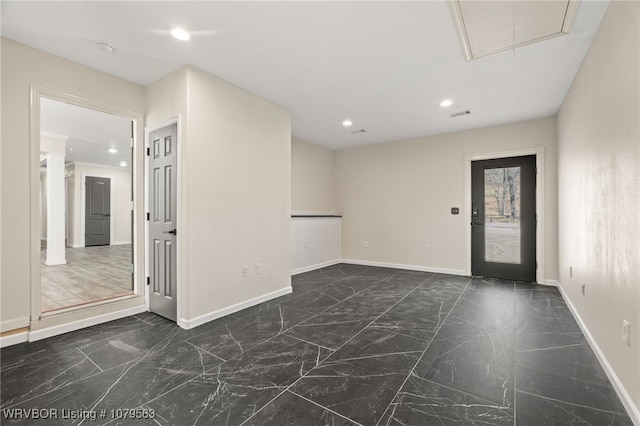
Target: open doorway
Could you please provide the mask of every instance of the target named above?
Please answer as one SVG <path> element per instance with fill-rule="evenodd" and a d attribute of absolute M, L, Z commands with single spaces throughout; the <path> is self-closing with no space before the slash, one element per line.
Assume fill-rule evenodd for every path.
<path fill-rule="evenodd" d="M 131 119 L 60 101 L 43 97 L 40 103 L 40 209 L 41 217 L 40 252 L 41 312 L 45 313 L 94 303 L 134 294 L 133 218 L 132 133 L 133 123 Z"/>

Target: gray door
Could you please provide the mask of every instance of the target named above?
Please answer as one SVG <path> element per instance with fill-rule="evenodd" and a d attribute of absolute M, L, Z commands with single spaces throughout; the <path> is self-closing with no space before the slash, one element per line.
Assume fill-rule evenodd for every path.
<path fill-rule="evenodd" d="M 110 245 L 110 218 L 111 214 L 110 197 L 110 178 L 86 177 L 85 186 L 86 195 L 85 216 L 85 246 Z"/>
<path fill-rule="evenodd" d="M 177 124 L 173 124 L 150 133 L 149 166 L 149 204 L 150 208 L 149 217 L 150 275 L 150 310 L 173 321 L 177 320 L 177 302 L 176 297 L 177 283 L 176 260 L 176 213 L 177 209 L 176 196 Z"/>
<path fill-rule="evenodd" d="M 536 155 L 477 161 L 472 162 L 472 275 L 479 276 L 534 282 L 536 278 Z"/>

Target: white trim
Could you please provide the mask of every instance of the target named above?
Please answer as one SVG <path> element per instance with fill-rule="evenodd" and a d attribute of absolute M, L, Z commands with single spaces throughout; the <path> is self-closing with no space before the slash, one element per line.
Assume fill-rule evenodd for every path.
<path fill-rule="evenodd" d="M 182 319 L 183 314 L 181 303 L 182 300 L 189 300 L 186 293 L 188 286 L 182 284 L 187 282 L 186 276 L 188 271 L 182 267 L 182 263 L 183 251 L 186 251 L 186 240 L 185 235 L 187 226 L 183 221 L 181 209 L 183 201 L 183 195 L 181 187 L 182 182 L 187 180 L 182 177 L 183 169 L 181 165 L 183 153 L 182 154 L 183 147 L 181 135 L 181 116 L 179 115 L 162 122 L 154 125 L 146 126 L 144 130 L 144 168 L 145 172 L 143 177 L 144 187 L 144 214 L 150 212 L 149 199 L 149 167 L 150 157 L 145 153 L 150 147 L 149 135 L 153 132 L 168 126 L 177 124 L 176 137 L 176 227 L 178 231 L 176 238 L 176 310 L 177 324 L 183 328 L 187 328 L 180 323 L 186 320 Z M 144 280 L 146 285 L 146 278 L 150 276 L 150 268 L 149 221 L 144 220 Z M 150 312 L 150 305 L 149 292 L 145 292 L 145 306 Z M 184 272 L 185 277 L 181 276 Z"/>
<path fill-rule="evenodd" d="M 134 239 L 132 244 L 137 244 L 141 236 L 139 230 L 139 223 L 142 218 L 142 201 L 139 195 L 138 183 L 142 160 L 139 143 L 142 138 L 141 127 L 144 120 L 143 114 L 100 102 L 31 84 L 30 89 L 30 205 L 30 278 L 31 297 L 30 306 L 30 326 L 37 329 L 43 326 L 43 319 L 41 307 L 41 277 L 40 254 L 41 221 L 39 208 L 40 204 L 40 163 L 39 159 L 40 151 L 40 110 L 41 98 L 46 98 L 123 117 L 131 121 L 133 128 L 132 142 L 134 151 L 132 169 L 133 195 L 134 202 L 132 208 L 134 212 L 133 225 Z M 82 315 L 97 313 L 96 319 L 104 316 L 103 311 L 113 309 L 117 313 L 118 306 L 108 306 L 113 300 L 105 300 L 90 308 L 83 305 L 76 307 L 75 311 Z M 145 287 L 140 285 L 140 274 L 134 270 L 134 292 L 142 296 L 145 292 Z M 136 252 L 134 264 L 139 265 L 142 256 Z"/>
<path fill-rule="evenodd" d="M 291 215 L 294 216 L 294 215 L 303 216 L 307 215 L 311 216 L 318 215 L 330 216 L 334 216 L 337 214 L 333 211 L 291 211 Z"/>
<path fill-rule="evenodd" d="M 30 334 L 26 331 L 22 332 L 9 335 L 0 337 L 0 348 L 2 348 L 13 345 L 23 343 L 28 341 L 28 335 Z"/>
<path fill-rule="evenodd" d="M 177 324 L 184 329 L 190 329 L 214 320 L 242 310 L 279 297 L 292 293 L 292 286 L 288 286 L 277 290 L 224 308 L 188 320 L 180 317 Z"/>
<path fill-rule="evenodd" d="M 133 307 L 92 317 L 79 320 L 30 332 L 29 333 L 29 341 L 31 342 L 77 330 L 89 327 L 95 325 L 138 314 L 147 311 L 143 304 Z"/>
<path fill-rule="evenodd" d="M 462 214 L 469 219 L 471 210 L 471 162 L 475 161 L 502 158 L 535 155 L 537 172 L 536 177 L 536 213 L 537 217 L 536 230 L 536 260 L 537 264 L 536 277 L 536 282 L 541 283 L 546 283 L 546 264 L 545 260 L 546 254 L 545 217 L 544 213 L 545 203 L 545 146 L 536 146 L 538 147 L 506 151 L 465 155 L 465 167 L 464 171 L 465 185 L 465 193 L 464 210 Z M 463 221 L 465 224 L 464 232 L 465 260 L 465 268 L 464 275 L 471 276 L 471 230 L 470 221 Z"/>
<path fill-rule="evenodd" d="M 632 421 L 636 426 L 640 426 L 640 409 L 634 403 L 632 398 L 627 391 L 610 364 L 586 325 L 568 296 L 564 291 L 562 286 L 558 284 L 558 288 L 564 300 L 577 323 L 605 372 Z"/>
<path fill-rule="evenodd" d="M 292 270 L 291 272 L 291 276 L 307 272 L 326 267 L 331 266 L 338 264 L 342 262 L 339 258 L 335 260 L 329 261 L 321 263 L 303 267 Z"/>
<path fill-rule="evenodd" d="M 357 265 L 381 267 L 391 268 L 425 272 L 429 272 L 452 275 L 467 276 L 464 270 L 433 267 L 417 265 L 401 264 L 382 262 L 347 259 L 341 259 L 339 263 L 353 264 Z"/>
<path fill-rule="evenodd" d="M 116 242 L 111 242 L 110 246 L 111 245 L 127 245 L 131 244 L 131 241 L 118 241 Z"/>
<path fill-rule="evenodd" d="M 559 287 L 559 283 L 557 280 L 553 280 L 547 279 L 543 284 L 541 283 L 539 284 L 553 287 Z"/>
<path fill-rule="evenodd" d="M 462 50 L 463 56 L 467 62 L 473 60 L 489 56 L 506 51 L 510 51 L 525 46 L 565 34 L 569 34 L 573 27 L 579 4 L 579 0 L 569 0 L 567 6 L 566 11 L 563 17 L 563 24 L 561 30 L 535 39 L 513 44 L 507 47 L 478 55 L 474 54 L 472 49 L 460 4 L 459 0 L 448 0 L 447 2 L 454 24 Z"/>
<path fill-rule="evenodd" d="M 0 332 L 6 332 L 25 327 L 29 327 L 30 319 L 27 315 L 23 317 L 6 320 L 0 322 Z"/>

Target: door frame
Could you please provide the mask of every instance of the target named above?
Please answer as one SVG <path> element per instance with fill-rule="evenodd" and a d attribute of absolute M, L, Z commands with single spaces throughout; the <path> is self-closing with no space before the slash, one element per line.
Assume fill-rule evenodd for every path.
<path fill-rule="evenodd" d="M 58 310 L 43 314 L 41 307 L 41 287 L 40 246 L 41 229 L 39 189 L 40 185 L 40 131 L 41 99 L 45 98 L 78 106 L 126 118 L 133 123 L 132 139 L 133 159 L 132 165 L 133 199 L 131 207 L 133 214 L 133 247 L 137 248 L 144 237 L 144 229 L 138 224 L 142 223 L 144 206 L 142 194 L 143 150 L 138 141 L 142 139 L 143 114 L 82 97 L 31 84 L 30 89 L 30 263 L 31 308 L 29 341 L 33 341 L 144 311 L 144 295 L 143 274 L 134 269 L 134 290 L 132 295 Z M 136 249 L 134 264 L 139 267 L 144 264 L 143 250 Z"/>
<path fill-rule="evenodd" d="M 110 179 L 110 210 L 111 215 L 109 219 L 110 225 L 110 245 L 114 245 L 114 216 L 113 212 L 115 199 L 114 192 L 114 175 L 95 173 L 88 174 L 82 171 L 81 176 L 82 187 L 81 196 L 80 232 L 81 242 L 82 247 L 86 247 L 85 235 L 86 227 L 86 178 L 91 177 L 106 178 Z"/>
<path fill-rule="evenodd" d="M 144 209 L 145 215 L 150 212 L 149 197 L 149 190 L 150 186 L 148 172 L 149 168 L 150 158 L 146 153 L 150 148 L 150 134 L 157 130 L 173 124 L 177 124 L 176 145 L 176 228 L 178 231 L 176 238 L 176 310 L 177 323 L 181 328 L 189 329 L 188 325 L 183 318 L 181 301 L 183 300 L 182 293 L 183 289 L 182 284 L 183 282 L 182 277 L 183 273 L 182 262 L 183 254 L 186 258 L 185 247 L 186 249 L 185 240 L 186 228 L 184 225 L 182 210 L 182 203 L 183 197 L 181 185 L 182 179 L 182 169 L 181 165 L 183 152 L 181 136 L 181 116 L 178 115 L 163 122 L 145 127 L 144 134 L 145 141 L 144 170 Z M 144 259 L 145 285 L 150 275 L 150 255 L 149 232 L 149 222 L 145 216 L 144 227 Z M 145 304 L 147 311 L 150 308 L 149 291 L 145 291 Z"/>
<path fill-rule="evenodd" d="M 540 284 L 547 284 L 546 279 L 546 266 L 545 257 L 546 249 L 544 205 L 545 187 L 545 146 L 537 146 L 537 147 L 506 151 L 485 153 L 469 154 L 465 154 L 465 194 L 464 223 L 465 259 L 465 275 L 471 276 L 471 260 L 472 256 L 471 233 L 471 207 L 472 203 L 471 196 L 472 191 L 471 186 L 471 164 L 473 161 L 532 155 L 536 155 L 536 214 L 537 218 L 536 227 L 536 261 L 537 265 L 536 274 L 536 282 Z"/>

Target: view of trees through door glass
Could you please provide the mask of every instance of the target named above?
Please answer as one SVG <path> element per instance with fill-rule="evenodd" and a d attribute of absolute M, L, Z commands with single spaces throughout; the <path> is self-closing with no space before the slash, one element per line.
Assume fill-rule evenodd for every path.
<path fill-rule="evenodd" d="M 484 178 L 485 192 L 485 260 L 489 262 L 511 263 L 520 264 L 521 260 L 520 193 L 520 167 L 503 167 L 486 169 Z"/>

